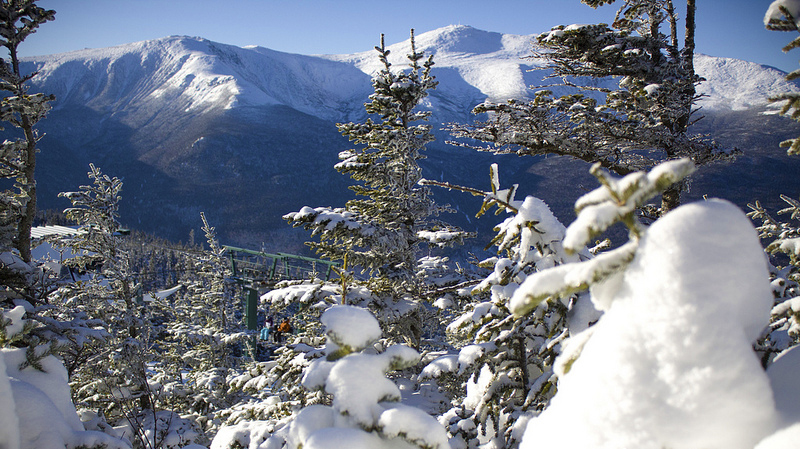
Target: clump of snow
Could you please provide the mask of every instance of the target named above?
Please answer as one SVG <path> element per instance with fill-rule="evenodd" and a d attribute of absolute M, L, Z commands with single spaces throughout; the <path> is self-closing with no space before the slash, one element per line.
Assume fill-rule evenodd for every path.
<path fill-rule="evenodd" d="M 452 241 L 462 235 L 463 235 L 463 232 L 446 230 L 430 231 L 425 230 L 423 231 L 418 231 L 417 237 L 428 242 L 432 244 L 436 244 L 447 243 Z"/>
<path fill-rule="evenodd" d="M 463 327 L 470 323 L 480 323 L 485 315 L 488 313 L 499 314 L 499 310 L 496 305 L 488 301 L 486 302 L 479 303 L 474 306 L 471 312 L 465 313 L 448 325 L 447 332 L 456 333 Z M 497 271 L 497 265 L 495 265 L 495 271 Z"/>
<path fill-rule="evenodd" d="M 329 360 L 318 359 L 308 367 L 304 374 L 303 385 L 307 387 L 323 388 L 334 397 L 331 406 L 312 406 L 302 409 L 285 430 L 267 441 L 286 441 L 288 448 L 363 448 L 378 449 L 423 447 L 445 449 L 449 447 L 446 432 L 436 419 L 418 408 L 398 404 L 402 397 L 399 387 L 385 375 L 390 371 L 409 367 L 418 363 L 420 355 L 410 347 L 398 345 L 392 346 L 378 354 L 371 348 L 365 351 L 380 335 L 380 328 L 376 319 L 365 309 L 349 306 L 337 306 L 329 309 L 322 315 L 322 322 L 327 326 L 328 346 L 326 350 Z"/>
<path fill-rule="evenodd" d="M 439 376 L 443 373 L 455 372 L 458 368 L 458 355 L 454 354 L 448 354 L 437 358 L 431 362 L 427 364 L 418 377 L 421 379 L 435 378 Z"/>
<path fill-rule="evenodd" d="M 768 380 L 750 346 L 768 319 L 772 299 L 764 257 L 756 232 L 744 214 L 729 203 L 717 200 L 682 206 L 655 223 L 643 239 L 637 255 L 625 273 L 616 298 L 599 322 L 576 360 L 565 371 L 550 407 L 528 424 L 521 448 L 545 447 L 577 448 L 598 447 L 749 449 L 776 429 L 778 421 Z"/>
<path fill-rule="evenodd" d="M 564 35 L 564 30 L 560 28 L 558 29 L 554 29 L 547 33 L 546 37 L 544 37 L 544 42 L 549 42 Z"/>
<path fill-rule="evenodd" d="M 352 354 L 338 362 L 331 370 L 326 381 L 326 391 L 334 396 L 333 406 L 337 409 L 346 413 L 359 423 L 369 427 L 381 414 L 382 408 L 378 403 L 383 400 L 399 401 L 401 397 L 400 391 L 394 383 L 385 377 L 384 373 L 388 371 L 388 360 L 378 360 L 374 354 Z M 363 381 L 353 381 L 359 379 Z"/>
<path fill-rule="evenodd" d="M 229 449 L 232 447 L 241 447 L 245 449 L 280 449 L 283 444 L 283 439 L 272 435 L 275 426 L 270 423 L 263 421 L 245 421 L 234 425 L 224 426 L 220 429 L 211 443 L 210 449 Z"/>
<path fill-rule="evenodd" d="M 492 341 L 483 343 L 467 345 L 460 349 L 458 354 L 449 354 L 438 357 L 428 364 L 426 366 L 419 375 L 419 379 L 435 378 L 446 372 L 456 372 L 461 375 L 471 366 L 475 364 L 487 351 L 491 351 L 496 349 L 496 344 Z"/>
<path fill-rule="evenodd" d="M 652 96 L 656 94 L 661 88 L 662 86 L 659 84 L 650 84 L 646 86 L 645 85 L 644 90 L 648 96 Z"/>
<path fill-rule="evenodd" d="M 288 306 L 294 304 L 300 304 L 304 305 L 315 304 L 325 308 L 325 304 L 339 302 L 341 301 L 341 289 L 338 285 L 321 282 L 315 280 L 311 280 L 298 284 L 293 284 L 279 287 L 266 293 L 260 297 L 261 303 L 271 306 Z"/>
<path fill-rule="evenodd" d="M 800 374 L 800 349 L 796 346 L 784 352 L 779 355 L 768 368 L 767 373 L 772 388 L 775 394 L 776 407 L 783 421 L 787 423 L 800 422 L 800 389 L 798 386 L 798 377 Z"/>
<path fill-rule="evenodd" d="M 0 423 L 4 423 L 0 427 L 0 447 L 11 449 L 19 449 L 20 441 L 18 416 L 16 412 L 16 405 L 12 389 L 10 377 L 6 375 L 6 368 L 5 359 L 0 352 Z"/>
<path fill-rule="evenodd" d="M 23 317 L 25 312 L 25 308 L 21 304 L 10 310 L 0 313 L 0 318 L 5 318 L 10 320 L 10 324 L 7 325 L 5 329 L 7 338 L 10 339 L 21 332 L 22 332 L 24 325 Z"/>
<path fill-rule="evenodd" d="M 754 449 L 787 449 L 797 447 L 798 441 L 800 441 L 800 422 L 779 431 L 761 441 Z"/>
<path fill-rule="evenodd" d="M 800 0 L 775 0 L 770 5 L 764 17 L 764 25 L 766 26 L 772 20 L 781 20 L 784 16 L 780 9 L 781 6 L 787 9 L 794 19 L 796 24 L 800 25 Z"/>
<path fill-rule="evenodd" d="M 364 309 L 346 306 L 334 306 L 324 312 L 321 318 L 321 322 L 327 329 L 326 333 L 338 346 L 347 346 L 351 348 L 364 348 L 373 342 L 377 341 L 381 335 L 380 325 L 371 313 Z"/>
<path fill-rule="evenodd" d="M 101 432 L 85 430 L 79 418 L 71 399 L 66 370 L 61 362 L 53 356 L 45 356 L 40 362 L 45 371 L 39 371 L 30 366 L 20 369 L 26 359 L 26 350 L 22 348 L 2 348 L 0 354 L 0 385 L 0 415 L 4 418 L 0 427 L 0 447 L 11 449 L 24 448 L 49 448 L 105 445 L 109 449 L 130 449 L 127 441 L 115 439 Z"/>
<path fill-rule="evenodd" d="M 405 440 L 423 447 L 435 446 L 443 449 L 449 447 L 447 436 L 437 420 L 418 408 L 398 404 L 383 412 L 380 416 L 378 423 L 382 428 L 382 432 L 389 438 L 401 437 Z"/>
<path fill-rule="evenodd" d="M 786 238 L 781 241 L 779 247 L 780 251 L 788 255 L 792 255 L 796 257 L 800 255 L 800 238 Z"/>
<path fill-rule="evenodd" d="M 472 409 L 480 405 L 482 397 L 488 393 L 494 376 L 493 372 L 487 365 L 483 365 L 477 377 L 473 376 L 468 380 L 466 388 L 466 396 L 463 403 L 465 407 Z"/>
<path fill-rule="evenodd" d="M 332 208 L 324 207 L 312 208 L 308 206 L 304 206 L 300 211 L 287 214 L 283 216 L 284 219 L 299 222 L 312 222 L 326 225 L 326 229 L 331 230 L 339 226 L 352 229 L 363 227 L 357 219 L 356 215 L 348 211 L 344 208 Z"/>

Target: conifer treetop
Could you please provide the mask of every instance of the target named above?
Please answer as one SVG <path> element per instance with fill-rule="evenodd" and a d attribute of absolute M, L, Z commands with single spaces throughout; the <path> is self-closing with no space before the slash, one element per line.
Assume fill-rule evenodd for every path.
<path fill-rule="evenodd" d="M 45 9 L 36 5 L 34 0 L 7 0 L 0 3 L 0 44 L 12 51 L 16 52 L 16 46 L 31 34 L 35 32 L 39 25 L 55 19 L 55 11 Z"/>
<path fill-rule="evenodd" d="M 765 14 L 764 21 L 767 30 L 777 31 L 800 32 L 800 3 L 795 0 L 774 0 Z M 784 102 L 779 114 L 788 116 L 795 121 L 800 121 L 800 94 L 787 92 L 773 96 L 767 99 L 772 103 Z M 800 155 L 800 137 L 786 140 L 780 143 L 781 147 L 787 148 L 787 155 Z M 783 48 L 783 52 L 788 52 L 800 46 L 800 36 L 797 36 Z M 797 69 L 786 75 L 786 79 L 791 81 L 800 77 L 800 69 Z"/>
<path fill-rule="evenodd" d="M 340 172 L 348 175 L 356 182 L 349 188 L 358 195 L 343 208 L 305 208 L 284 217 L 295 226 L 304 226 L 322 241 L 309 243 L 321 256 L 335 260 L 343 260 L 347 255 L 348 264 L 396 278 L 412 278 L 416 267 L 416 248 L 424 242 L 441 246 L 461 239 L 463 234 L 433 220 L 436 215 L 448 209 L 433 202 L 428 187 L 419 184 L 422 178 L 419 163 L 426 144 L 434 140 L 428 120 L 431 112 L 417 108 L 437 83 L 431 73 L 433 58 L 417 50 L 412 29 L 411 36 L 411 52 L 407 55 L 408 69 L 396 71 L 389 61 L 390 50 L 386 48 L 383 36 L 380 45 L 375 47 L 384 68 L 373 78 L 373 90 L 364 108 L 370 116 L 364 123 L 345 123 L 337 125 L 339 131 L 358 147 L 339 153 L 340 162 L 334 166 Z"/>
<path fill-rule="evenodd" d="M 736 151 L 722 151 L 712 142 L 702 136 L 689 134 L 689 128 L 695 121 L 696 85 L 703 80 L 695 72 L 693 62 L 694 53 L 695 1 L 686 1 L 685 37 L 682 43 L 678 39 L 678 18 L 672 0 L 627 0 L 620 6 L 613 24 L 561 25 L 537 36 L 534 55 L 545 60 L 542 68 L 552 71 L 547 77 L 557 79 L 556 83 L 575 91 L 558 97 L 544 87 L 537 91 L 529 101 L 512 100 L 502 103 L 486 102 L 473 109 L 474 114 L 486 114 L 487 119 L 470 125 L 452 124 L 449 129 L 454 137 L 478 140 L 490 145 L 477 147 L 462 139 L 454 144 L 499 154 L 537 155 L 556 154 L 596 163 L 619 176 L 651 169 L 662 161 L 689 158 L 698 166 L 733 157 Z M 676 184 L 662 195 L 661 212 L 665 213 L 679 205 L 684 184 Z M 619 82 L 616 88 L 608 88 L 586 81 L 586 77 L 596 79 L 613 78 Z M 596 8 L 614 2 L 586 0 L 585 4 Z"/>

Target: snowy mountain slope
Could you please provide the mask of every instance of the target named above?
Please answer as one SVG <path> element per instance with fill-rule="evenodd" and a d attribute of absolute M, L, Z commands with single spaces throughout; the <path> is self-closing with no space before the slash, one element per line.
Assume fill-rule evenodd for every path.
<path fill-rule="evenodd" d="M 39 72 L 36 83 L 51 88 L 60 100 L 58 106 L 77 103 L 91 105 L 116 105 L 114 112 L 126 112 L 125 107 L 135 102 L 141 102 L 154 106 L 180 106 L 187 113 L 199 113 L 217 108 L 230 109 L 236 106 L 290 104 L 300 111 L 325 118 L 340 118 L 352 103 L 365 93 L 364 83 L 370 81 L 346 65 L 308 56 L 292 55 L 261 48 L 240 48 L 196 38 L 174 36 L 157 40 L 141 42 L 103 49 L 93 49 L 43 57 L 32 61 Z"/>
<path fill-rule="evenodd" d="M 510 98 L 519 98 L 527 96 L 527 86 L 542 79 L 540 74 L 534 74 L 529 71 L 541 64 L 526 57 L 530 55 L 533 36 L 507 35 L 479 30 L 468 26 L 448 26 L 435 31 L 424 33 L 416 37 L 417 50 L 434 55 L 435 71 L 451 71 L 464 83 L 477 90 L 476 95 L 481 101 L 487 98 L 498 101 Z M 367 51 L 351 55 L 333 55 L 324 57 L 354 65 L 368 75 L 372 76 L 384 68 L 373 51 Z M 403 67 L 407 64 L 406 55 L 411 52 L 410 39 L 387 47 L 391 51 L 390 62 L 397 67 Z M 457 93 L 459 85 L 440 80 L 440 84 L 433 96 L 445 97 L 444 93 Z"/>
<path fill-rule="evenodd" d="M 371 93 L 370 77 L 382 68 L 374 50 L 348 55 L 293 55 L 259 47 L 240 48 L 199 38 L 175 36 L 109 48 L 86 50 L 26 60 L 26 71 L 38 70 L 32 90 L 56 94 L 54 109 L 40 127 L 47 134 L 41 143 L 40 190 L 44 207 L 64 208 L 55 195 L 84 183 L 87 163 L 96 162 L 106 173 L 124 178 L 123 219 L 132 226 L 185 240 L 189 229 L 198 227 L 200 209 L 216 220 L 224 240 L 246 245 L 276 238 L 275 233 L 289 233 L 279 216 L 307 205 L 341 205 L 349 196 L 346 180 L 333 169 L 337 153 L 350 145 L 336 130 L 335 123 L 364 119 L 363 104 Z M 532 93 L 527 86 L 549 84 L 539 60 L 529 58 L 533 37 L 486 32 L 467 26 L 451 26 L 416 36 L 417 48 L 434 55 L 434 74 L 440 83 L 425 105 L 433 111 L 434 128 L 438 131 L 441 123 L 474 120 L 470 110 L 482 101 L 526 97 Z M 753 63 L 697 55 L 697 71 L 708 80 L 699 87 L 706 125 L 703 132 L 737 129 L 742 132 L 726 135 L 726 146 L 760 146 L 781 119 L 761 117 L 768 96 L 799 87 L 784 80 L 782 72 Z M 579 184 L 593 185 L 584 166 L 560 159 L 500 158 L 507 182 L 520 182 L 525 190 L 557 204 L 553 208 L 569 215 Z M 430 145 L 425 167 L 426 176 L 479 187 L 486 184 L 486 167 L 493 158 L 444 145 L 444 132 L 438 132 L 439 140 Z M 463 211 L 458 218 L 465 226 L 477 207 L 457 194 L 435 192 Z M 394 68 L 405 68 L 410 40 L 388 45 Z M 780 154 L 773 141 L 764 147 Z M 275 249 L 288 250 L 281 242 Z"/>
<path fill-rule="evenodd" d="M 307 56 L 283 53 L 260 47 L 241 48 L 196 38 L 175 36 L 103 49 L 94 49 L 42 57 L 31 61 L 39 72 L 35 84 L 59 97 L 57 107 L 79 104 L 118 114 L 132 115 L 129 107 L 143 104 L 154 111 L 168 106 L 192 114 L 237 107 L 282 104 L 326 120 L 348 120 L 350 115 L 358 113 L 369 92 L 369 78 L 383 68 L 372 50 L 349 55 Z M 532 70 L 542 66 L 542 61 L 530 58 L 534 35 L 524 36 L 488 32 L 461 25 L 446 27 L 417 36 L 417 48 L 435 56 L 435 70 L 441 73 L 437 97 L 449 97 L 450 92 L 458 99 L 484 99 L 498 100 L 527 97 L 531 85 L 551 84 L 541 79 L 545 72 Z M 782 91 L 799 89 L 796 85 L 783 79 L 784 72 L 757 64 L 726 58 L 696 55 L 696 69 L 706 80 L 698 90 L 707 95 L 701 102 L 705 109 L 727 108 L 735 110 L 764 104 L 766 97 Z M 410 40 L 387 46 L 392 52 L 392 62 L 396 68 L 405 67 L 405 55 L 410 52 Z"/>
<path fill-rule="evenodd" d="M 766 106 L 768 97 L 784 92 L 798 91 L 798 85 L 785 79 L 785 72 L 774 68 L 750 62 L 729 58 L 712 57 L 707 55 L 697 54 L 694 59 L 695 69 L 706 80 L 698 87 L 698 92 L 704 96 L 699 103 L 706 111 L 722 111 L 727 110 L 738 111 L 762 107 Z"/>

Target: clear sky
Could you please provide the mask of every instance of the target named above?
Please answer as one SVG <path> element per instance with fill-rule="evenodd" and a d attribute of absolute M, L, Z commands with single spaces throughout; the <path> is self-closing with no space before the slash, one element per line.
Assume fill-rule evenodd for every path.
<path fill-rule="evenodd" d="M 110 46 L 174 35 L 198 36 L 222 43 L 240 46 L 257 45 L 280 51 L 304 54 L 344 54 L 369 50 L 378 43 L 380 34 L 386 34 L 387 44 L 405 40 L 411 27 L 420 33 L 453 24 L 469 25 L 483 30 L 515 34 L 539 33 L 561 24 L 610 22 L 620 2 L 594 10 L 576 0 L 407 0 L 399 1 L 355 0 L 39 0 L 39 6 L 57 10 L 56 21 L 45 24 L 19 48 L 24 55 L 31 56 Z M 697 51 L 710 55 L 737 58 L 774 66 L 787 71 L 799 68 L 800 48 L 786 54 L 780 49 L 796 36 L 792 33 L 765 31 L 762 17 L 772 0 L 698 0 Z"/>

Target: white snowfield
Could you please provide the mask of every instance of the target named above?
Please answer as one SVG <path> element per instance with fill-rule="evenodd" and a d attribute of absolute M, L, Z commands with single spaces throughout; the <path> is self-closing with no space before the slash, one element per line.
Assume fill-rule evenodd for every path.
<path fill-rule="evenodd" d="M 282 104 L 316 117 L 340 122 L 353 120 L 363 115 L 363 103 L 372 91 L 369 79 L 382 68 L 373 50 L 347 55 L 322 55 L 310 56 L 284 53 L 261 47 L 239 47 L 217 43 L 196 37 L 174 36 L 155 40 L 26 59 L 40 72 L 33 82 L 36 89 L 56 95 L 55 107 L 69 103 L 85 104 L 91 108 L 114 114 L 118 119 L 145 120 L 162 110 L 180 108 L 189 115 L 240 107 Z M 542 80 L 547 71 L 532 70 L 543 65 L 543 60 L 530 58 L 536 35 L 515 35 L 484 31 L 459 25 L 446 27 L 416 36 L 417 49 L 434 55 L 434 74 L 440 83 L 426 103 L 442 121 L 464 116 L 476 105 L 486 100 L 501 101 L 511 98 L 526 98 L 534 92 L 528 87 L 554 84 L 556 80 Z M 696 55 L 696 71 L 707 80 L 699 86 L 698 93 L 705 95 L 698 103 L 706 110 L 738 110 L 766 106 L 768 96 L 787 91 L 797 91 L 799 86 L 784 79 L 785 73 L 773 68 L 740 60 Z M 405 57 L 410 51 L 410 39 L 388 46 L 391 51 L 390 59 L 398 69 L 407 67 Z M 610 86 L 616 85 L 616 80 L 608 80 Z M 564 90 L 556 86 L 556 94 Z M 387 36 L 396 39 L 406 36 Z"/>

